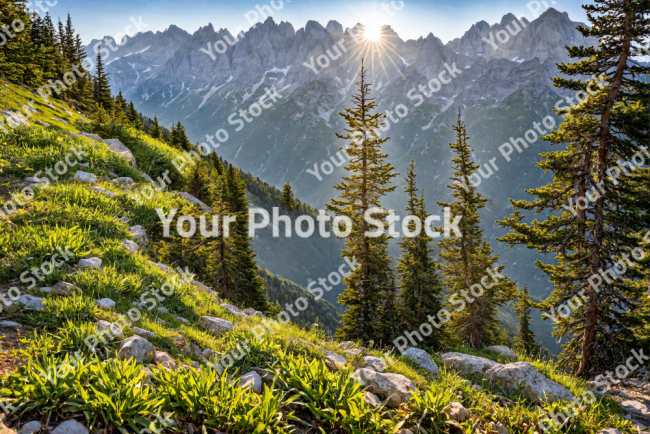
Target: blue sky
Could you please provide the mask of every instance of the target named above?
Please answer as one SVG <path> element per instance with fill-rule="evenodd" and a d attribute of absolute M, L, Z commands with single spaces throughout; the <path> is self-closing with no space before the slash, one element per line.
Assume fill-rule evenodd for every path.
<path fill-rule="evenodd" d="M 191 0 L 59 0 L 57 4 L 50 8 L 50 15 L 64 17 L 67 13 L 71 13 L 75 27 L 86 43 L 106 35 L 115 36 L 121 32 L 131 23 L 131 17 L 147 25 L 145 30 L 162 31 L 173 23 L 191 33 L 211 22 L 215 28 L 227 28 L 233 33 L 239 29 L 247 29 L 251 26 L 245 15 L 254 20 L 256 14 L 261 22 L 267 17 L 256 10 L 256 6 L 263 7 L 273 10 L 273 18 L 277 21 L 288 21 L 297 29 L 304 26 L 308 20 L 315 20 L 324 25 L 330 20 L 335 20 L 347 27 L 359 22 L 391 25 L 403 39 L 413 39 L 432 33 L 445 42 L 460 36 L 476 22 L 484 20 L 491 24 L 499 21 L 502 16 L 509 12 L 533 20 L 535 16 L 527 6 L 544 8 L 543 1 L 517 0 L 413 0 L 393 1 L 394 9 L 390 1 L 293 0 L 275 1 L 276 11 L 271 8 L 271 0 Z M 586 16 L 580 5 L 588 0 L 546 0 L 546 4 L 566 13 L 575 21 L 586 22 Z M 388 12 L 383 12 L 382 3 L 388 7 Z M 133 27 L 126 30 L 132 32 Z"/>

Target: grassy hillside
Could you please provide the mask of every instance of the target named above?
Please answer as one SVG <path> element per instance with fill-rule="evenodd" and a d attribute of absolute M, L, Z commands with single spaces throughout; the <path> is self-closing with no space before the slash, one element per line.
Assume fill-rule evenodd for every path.
<path fill-rule="evenodd" d="M 385 348 L 368 348 L 369 355 L 384 359 L 385 371 L 412 383 L 410 398 L 396 408 L 387 406 L 391 395 L 379 393 L 381 405 L 369 404 L 367 391 L 350 376 L 361 359 L 349 351 L 338 366 L 326 360 L 325 350 L 342 354 L 345 347 L 329 339 L 322 328 L 305 329 L 291 323 L 283 325 L 257 315 L 245 315 L 221 303 L 202 285 L 160 263 L 150 243 L 136 251 L 129 251 L 130 224 L 152 228 L 158 218 L 155 209 L 188 206 L 178 195 L 168 191 L 156 192 L 139 202 L 129 197 L 130 190 L 111 182 L 111 178 L 130 176 L 138 188 L 148 186 L 142 175 L 103 144 L 69 136 L 72 127 L 55 124 L 47 129 L 39 126 L 19 127 L 1 135 L 3 168 L 0 177 L 3 206 L 26 186 L 24 179 L 59 162 L 73 147 L 87 154 L 78 161 L 99 178 L 92 186 L 71 180 L 78 167 L 72 167 L 46 188 L 36 188 L 0 226 L 0 294 L 5 302 L 3 317 L 18 324 L 2 323 L 0 362 L 2 370 L 0 397 L 7 425 L 14 428 L 33 420 L 52 428 L 71 418 L 100 433 L 154 432 L 301 433 L 390 433 L 405 432 L 498 433 L 500 425 L 510 433 L 534 433 L 548 411 L 559 412 L 568 403 L 534 404 L 521 390 L 509 392 L 480 374 L 463 375 L 442 365 L 440 353 L 429 355 L 442 369 L 436 376 L 411 359 Z M 628 434 L 635 431 L 614 400 L 608 396 L 592 405 L 584 405 L 566 429 L 574 433 L 590 433 L 613 426 Z M 121 137 L 137 158 L 139 168 L 155 179 L 175 152 L 165 145 L 128 130 Z M 567 375 L 550 362 L 529 360 L 542 374 L 568 388 L 577 398 L 588 390 L 585 382 Z M 142 364 L 125 355 L 120 347 L 148 331 L 146 340 L 156 348 L 142 352 Z M 3 85 L 2 107 L 15 109 L 24 89 Z M 254 370 L 265 379 L 259 390 L 243 389 L 239 377 Z M 274 291 L 300 294 L 299 288 L 268 273 Z M 473 352 L 463 347 L 449 350 L 470 353 L 506 364 L 513 360 L 492 351 Z M 210 331 L 204 317 L 216 317 L 233 325 L 222 332 Z M 452 420 L 452 401 L 470 410 L 464 421 Z M 54 109 L 34 114 L 47 122 L 64 114 Z M 101 259 L 94 267 L 82 267 L 81 259 Z M 96 301 L 108 298 L 116 304 L 101 309 Z M 101 334 L 100 327 L 116 327 L 115 332 Z M 173 183 L 180 182 L 183 173 L 173 172 Z M 40 288 L 51 287 L 49 295 Z M 358 344 L 348 343 L 362 353 Z"/>

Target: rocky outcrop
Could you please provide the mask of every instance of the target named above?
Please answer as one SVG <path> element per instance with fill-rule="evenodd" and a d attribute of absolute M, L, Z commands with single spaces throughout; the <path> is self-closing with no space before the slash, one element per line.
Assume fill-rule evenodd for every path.
<path fill-rule="evenodd" d="M 525 362 L 517 362 L 509 364 L 493 366 L 484 374 L 487 380 L 497 383 L 505 390 L 509 392 L 515 392 L 521 387 L 523 393 L 525 397 L 536 403 L 542 403 L 546 400 L 553 402 L 561 400 L 571 400 L 574 398 L 570 391 L 564 387 L 550 380 L 539 372 L 536 368 L 529 363 Z"/>
<path fill-rule="evenodd" d="M 436 363 L 432 360 L 427 352 L 423 350 L 412 347 L 406 350 L 402 355 L 406 358 L 411 360 L 423 369 L 429 372 L 435 379 L 440 373 L 439 369 Z"/>
<path fill-rule="evenodd" d="M 134 358 L 138 363 L 153 361 L 156 354 L 156 348 L 147 340 L 139 336 L 133 336 L 123 341 L 118 352 L 118 357 L 124 359 Z"/>
<path fill-rule="evenodd" d="M 387 406 L 395 408 L 401 404 L 408 402 L 415 387 L 413 382 L 401 374 L 380 373 L 367 369 L 359 369 L 352 374 L 353 379 L 365 387 L 371 393 L 389 398 Z"/>
<path fill-rule="evenodd" d="M 500 364 L 491 360 L 485 358 L 459 353 L 447 353 L 442 356 L 442 363 L 449 369 L 453 369 L 457 371 L 462 375 L 482 374 L 489 369 L 496 366 L 500 366 Z"/>
<path fill-rule="evenodd" d="M 502 355 L 517 359 L 517 357 L 508 347 L 504 346 L 491 346 L 486 348 L 489 350 L 494 351 Z"/>
<path fill-rule="evenodd" d="M 129 149 L 118 139 L 105 139 L 104 141 L 109 147 L 114 152 L 123 159 L 128 162 L 133 166 L 136 167 L 136 162 L 135 158 Z"/>
<path fill-rule="evenodd" d="M 234 325 L 229 321 L 220 318 L 207 316 L 204 316 L 199 319 L 199 324 L 209 331 L 214 333 L 219 334 L 225 333 L 234 329 Z"/>

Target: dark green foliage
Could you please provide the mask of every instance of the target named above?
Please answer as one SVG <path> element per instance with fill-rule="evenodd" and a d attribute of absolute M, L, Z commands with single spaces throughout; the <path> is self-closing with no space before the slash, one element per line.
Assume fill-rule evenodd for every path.
<path fill-rule="evenodd" d="M 534 355 L 539 353 L 539 348 L 535 342 L 535 336 L 531 328 L 531 323 L 532 323 L 530 314 L 531 308 L 531 302 L 527 285 L 525 285 L 523 290 L 520 290 L 515 311 L 518 315 L 519 320 L 518 333 L 518 337 L 515 338 L 515 349 L 524 354 L 529 355 Z"/>
<path fill-rule="evenodd" d="M 147 132 L 152 138 L 160 140 L 164 140 L 163 135 L 163 133 L 158 122 L 157 116 L 155 116 L 151 127 Z"/>
<path fill-rule="evenodd" d="M 286 209 L 290 211 L 294 209 L 294 195 L 289 182 L 288 182 L 284 184 L 283 188 L 282 197 L 282 201 L 285 208 Z"/>
<path fill-rule="evenodd" d="M 100 54 L 98 54 L 96 60 L 96 69 L 94 81 L 94 89 L 93 98 L 97 105 L 108 112 L 111 112 L 113 108 L 114 102 L 111 94 L 109 78 L 107 74 L 104 72 L 103 61 Z"/>

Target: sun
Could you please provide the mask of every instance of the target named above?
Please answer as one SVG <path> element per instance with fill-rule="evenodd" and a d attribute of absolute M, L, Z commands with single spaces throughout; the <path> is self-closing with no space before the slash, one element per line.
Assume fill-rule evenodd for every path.
<path fill-rule="evenodd" d="M 365 28 L 364 33 L 365 38 L 371 41 L 375 42 L 380 40 L 382 36 L 381 28 L 381 24 L 374 22 L 364 24 Z"/>

